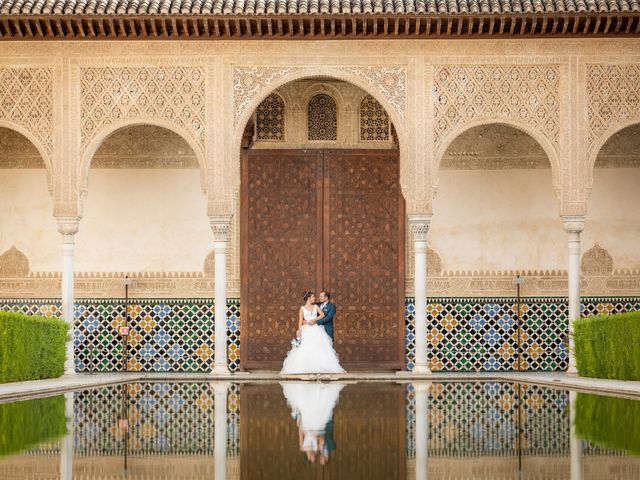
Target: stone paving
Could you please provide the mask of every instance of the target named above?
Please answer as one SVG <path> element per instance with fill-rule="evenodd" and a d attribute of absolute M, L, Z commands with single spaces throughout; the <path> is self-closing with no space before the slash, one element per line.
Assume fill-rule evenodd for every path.
<path fill-rule="evenodd" d="M 332 381 L 355 382 L 359 381 L 378 382 L 452 382 L 496 381 L 517 382 L 545 385 L 558 388 L 640 398 L 640 381 L 627 381 L 586 378 L 567 374 L 563 372 L 496 372 L 434 373 L 430 375 L 413 375 L 409 372 L 348 372 L 344 374 L 326 375 L 295 375 L 281 376 L 275 371 L 238 372 L 225 376 L 202 373 L 115 373 L 66 375 L 53 379 L 8 383 L 0 385 L 0 402 L 57 394 L 64 392 L 84 389 L 99 386 L 130 382 L 149 381 L 197 382 L 210 381 L 257 382 L 302 380 L 307 381 Z"/>

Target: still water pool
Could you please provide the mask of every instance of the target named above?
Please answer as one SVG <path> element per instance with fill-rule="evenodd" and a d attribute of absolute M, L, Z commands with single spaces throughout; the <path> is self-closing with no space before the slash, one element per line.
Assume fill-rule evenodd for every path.
<path fill-rule="evenodd" d="M 52 397 L 0 404 L 0 478 L 5 479 L 304 479 L 417 479 L 640 479 L 640 401 L 573 392 L 525 384 L 485 382 L 408 383 L 182 383 L 152 382 L 114 385 Z"/>

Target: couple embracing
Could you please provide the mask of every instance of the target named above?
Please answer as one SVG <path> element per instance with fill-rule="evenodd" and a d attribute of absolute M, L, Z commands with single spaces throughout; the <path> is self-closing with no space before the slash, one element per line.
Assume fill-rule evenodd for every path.
<path fill-rule="evenodd" d="M 325 291 L 320 292 L 317 303 L 314 292 L 307 291 L 303 294 L 304 305 L 300 307 L 298 317 L 298 329 L 290 351 L 284 361 L 280 374 L 345 373 L 344 369 L 340 366 L 338 356 L 333 347 L 333 321 L 336 311 L 336 305 L 330 301 L 330 293 Z"/>

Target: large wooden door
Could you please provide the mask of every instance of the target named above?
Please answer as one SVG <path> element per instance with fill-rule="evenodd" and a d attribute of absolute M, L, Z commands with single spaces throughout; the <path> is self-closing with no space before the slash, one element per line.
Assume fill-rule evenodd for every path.
<path fill-rule="evenodd" d="M 279 369 L 288 350 L 297 325 L 297 310 L 301 304 L 303 291 L 325 289 L 331 292 L 339 310 L 334 321 L 336 349 L 345 368 L 402 368 L 404 364 L 404 204 L 399 185 L 398 151 L 394 150 L 247 150 L 242 157 L 242 220 L 241 363 L 245 369 Z"/>

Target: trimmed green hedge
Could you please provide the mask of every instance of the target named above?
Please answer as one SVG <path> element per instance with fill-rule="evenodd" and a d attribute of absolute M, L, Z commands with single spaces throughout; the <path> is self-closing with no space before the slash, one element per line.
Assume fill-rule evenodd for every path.
<path fill-rule="evenodd" d="M 625 450 L 640 456 L 640 401 L 621 398 L 590 394 L 578 393 L 576 401 L 576 415 L 575 419 L 576 433 L 582 438 L 606 447 Z"/>
<path fill-rule="evenodd" d="M 64 373 L 65 349 L 68 327 L 66 321 L 59 319 L 25 315 L 16 313 L 0 312 L 0 383 L 58 377 Z"/>
<path fill-rule="evenodd" d="M 50 442 L 56 440 L 66 434 L 65 401 L 64 395 L 24 401 L 0 404 L 0 457 L 14 453 L 17 453 L 45 442 Z"/>
<path fill-rule="evenodd" d="M 573 325 L 574 329 L 574 348 L 578 372 L 582 376 L 589 377 L 628 380 L 640 380 L 640 311 L 619 314 L 595 316 L 576 320 Z"/>

